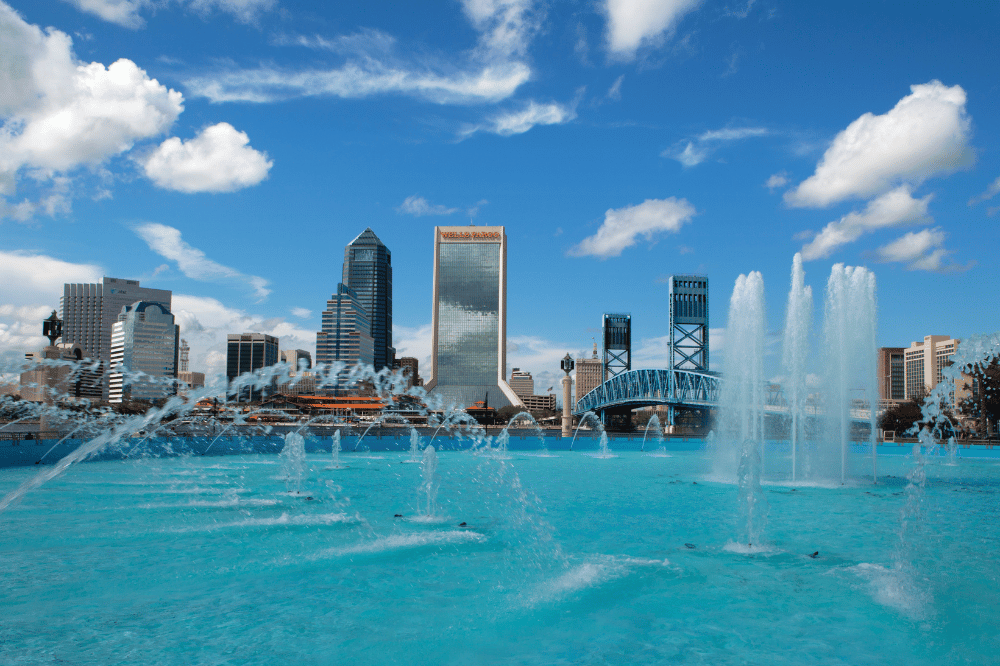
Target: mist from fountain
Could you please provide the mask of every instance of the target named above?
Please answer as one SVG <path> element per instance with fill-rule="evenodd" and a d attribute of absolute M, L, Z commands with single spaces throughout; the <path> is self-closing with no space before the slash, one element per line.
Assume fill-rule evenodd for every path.
<path fill-rule="evenodd" d="M 325 469 L 332 470 L 346 469 L 348 467 L 342 464 L 340 457 L 342 449 L 341 436 L 341 432 L 338 428 L 331 437 L 331 465 Z"/>
<path fill-rule="evenodd" d="M 654 436 L 652 443 L 656 447 L 653 452 L 646 454 L 653 457 L 670 457 L 666 452 L 666 448 L 664 444 L 663 428 L 659 419 L 658 415 L 653 413 L 644 430 L 643 441 L 639 451 L 645 452 L 648 438 L 652 429 Z"/>
<path fill-rule="evenodd" d="M 422 481 L 418 490 L 418 513 L 426 520 L 434 520 L 437 509 L 437 503 L 436 499 L 440 484 L 440 477 L 437 472 L 438 462 L 436 451 L 433 445 L 428 445 L 424 450 L 422 458 Z M 421 507 L 420 495 L 423 495 L 424 502 Z"/>
<path fill-rule="evenodd" d="M 421 462 L 421 452 L 422 439 L 419 433 L 415 428 L 411 428 L 410 435 L 410 449 L 409 447 L 410 459 L 402 461 L 403 463 L 417 464 Z"/>

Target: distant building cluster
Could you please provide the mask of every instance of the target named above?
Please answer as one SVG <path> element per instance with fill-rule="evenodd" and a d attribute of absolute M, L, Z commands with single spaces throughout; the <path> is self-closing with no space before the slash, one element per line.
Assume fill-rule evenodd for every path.
<path fill-rule="evenodd" d="M 945 379 L 944 371 L 950 363 L 961 341 L 946 335 L 927 335 L 920 341 L 912 342 L 909 347 L 883 347 L 878 350 L 877 366 L 880 402 L 889 404 L 922 398 Z M 972 396 L 976 389 L 974 376 L 962 373 L 949 388 L 948 401 L 953 408 L 958 406 L 963 400 Z"/>

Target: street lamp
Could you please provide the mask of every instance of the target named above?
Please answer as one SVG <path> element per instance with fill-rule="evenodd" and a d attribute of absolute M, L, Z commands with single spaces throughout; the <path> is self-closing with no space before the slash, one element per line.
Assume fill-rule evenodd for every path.
<path fill-rule="evenodd" d="M 572 400 L 571 393 L 572 381 L 570 374 L 575 367 L 575 363 L 570 355 L 569 353 L 561 360 L 560 367 L 565 373 L 565 377 L 562 379 L 563 391 L 562 437 L 570 437 L 572 434 L 572 419 L 571 404 Z"/>

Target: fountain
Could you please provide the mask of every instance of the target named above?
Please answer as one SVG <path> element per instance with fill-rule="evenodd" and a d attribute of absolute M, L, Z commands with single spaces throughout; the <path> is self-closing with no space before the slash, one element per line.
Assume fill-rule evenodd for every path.
<path fill-rule="evenodd" d="M 726 365 L 735 380 L 715 429 L 700 446 L 652 466 L 643 456 L 661 443 L 659 422 L 647 424 L 640 453 L 603 431 L 595 415 L 584 416 L 602 453 L 619 457 L 615 464 L 589 464 L 572 454 L 550 459 L 485 455 L 488 438 L 461 414 L 448 411 L 425 431 L 409 428 L 409 443 L 368 440 L 385 458 L 362 458 L 334 482 L 306 478 L 321 438 L 305 423 L 250 437 L 251 425 L 232 411 L 205 417 L 194 411 L 197 400 L 226 390 L 217 384 L 135 416 L 112 417 L 94 410 L 45 406 L 45 416 L 67 424 L 48 440 L 17 439 L 0 423 L 3 459 L 59 461 L 34 467 L 0 467 L 0 576 L 7 620 L 0 631 L 6 662 L 62 661 L 84 663 L 222 663 L 248 656 L 267 662 L 467 663 L 622 662 L 654 664 L 697 660 L 712 663 L 801 663 L 990 663 L 995 660 L 994 626 L 1000 621 L 990 544 L 1000 541 L 1000 525 L 993 519 L 1000 478 L 997 450 L 955 441 L 942 405 L 949 387 L 937 387 L 926 402 L 917 445 L 909 456 L 895 445 L 878 458 L 879 485 L 856 482 L 868 478 L 868 450 L 851 441 L 871 414 L 865 367 L 843 369 L 825 356 L 811 367 L 806 342 L 786 340 L 783 359 L 785 405 L 764 400 L 766 336 L 762 276 L 750 274 L 739 282 L 730 309 L 744 320 L 726 337 Z M 828 285 L 823 339 L 849 355 L 868 345 L 875 284 L 863 270 L 841 268 Z M 797 261 L 784 329 L 809 337 L 807 288 Z M 963 340 L 947 377 L 1000 351 L 998 337 Z M 452 429 L 466 439 L 439 461 L 440 440 L 420 449 L 435 427 Z M 338 429 L 330 440 L 333 467 L 355 438 Z M 0 397 L 0 412 L 20 420 L 26 407 Z M 375 392 L 388 391 L 386 375 L 368 371 Z M 231 433 L 245 441 L 241 452 L 217 442 Z M 773 439 L 785 418 L 792 426 L 785 442 Z M 277 370 L 244 381 L 269 385 Z M 401 464 L 419 456 L 422 473 Z M 437 504 L 444 475 L 448 501 Z M 926 455 L 947 446 L 948 459 Z M 574 446 L 568 436 L 551 447 Z"/>
<path fill-rule="evenodd" d="M 651 428 L 654 434 L 654 438 L 653 442 L 656 446 L 655 451 L 647 454 L 649 457 L 671 457 L 666 452 L 666 448 L 664 444 L 663 428 L 657 414 L 653 413 L 644 430 L 642 444 L 639 450 L 645 452 L 647 441 Z"/>
<path fill-rule="evenodd" d="M 804 284 L 805 275 L 800 254 L 796 253 L 793 259 L 791 286 L 789 291 L 783 342 L 783 367 L 785 375 L 785 390 L 788 401 L 790 421 L 789 426 L 789 435 L 791 447 L 791 477 L 793 482 L 797 480 L 798 473 L 797 454 L 799 445 L 804 439 L 806 418 L 807 376 L 807 362 L 813 310 L 812 289 Z"/>
<path fill-rule="evenodd" d="M 405 463 L 418 464 L 422 462 L 420 455 L 421 445 L 422 443 L 420 434 L 415 428 L 411 428 L 410 435 L 410 449 L 409 447 L 410 459 L 402 461 Z"/>
<path fill-rule="evenodd" d="M 341 432 L 338 428 L 331 437 L 331 451 L 332 461 L 330 466 L 325 469 L 332 470 L 346 469 L 348 466 L 342 464 L 340 458 L 342 448 L 341 443 Z"/>
<path fill-rule="evenodd" d="M 301 434 L 294 432 L 287 434 L 284 438 L 284 446 L 281 453 L 283 474 L 289 493 L 300 494 L 302 483 L 305 473 L 305 441 Z"/>

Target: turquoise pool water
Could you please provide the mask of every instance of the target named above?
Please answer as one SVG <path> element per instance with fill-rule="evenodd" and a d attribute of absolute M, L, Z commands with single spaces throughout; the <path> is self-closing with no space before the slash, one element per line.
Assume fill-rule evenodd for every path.
<path fill-rule="evenodd" d="M 439 453 L 437 509 L 433 518 L 417 514 L 421 464 L 407 464 L 408 452 L 342 453 L 343 469 L 330 469 L 330 454 L 309 453 L 299 495 L 289 491 L 285 458 L 271 454 L 102 461 L 76 465 L 0 514 L 0 662 L 15 664 L 578 664 L 935 664 L 995 664 L 1000 656 L 1000 459 L 932 459 L 925 488 L 907 490 L 905 476 L 915 464 L 906 456 L 881 457 L 879 486 L 861 479 L 845 487 L 764 485 L 769 512 L 764 542 L 751 551 L 737 543 L 738 488 L 708 480 L 709 461 L 701 451 L 669 451 L 666 457 L 630 451 L 602 460 L 581 451 L 511 452 L 507 461 L 467 451 Z M 0 469 L 0 493 L 6 493 L 37 472 L 37 467 Z M 901 514 L 908 516 L 901 540 Z"/>

